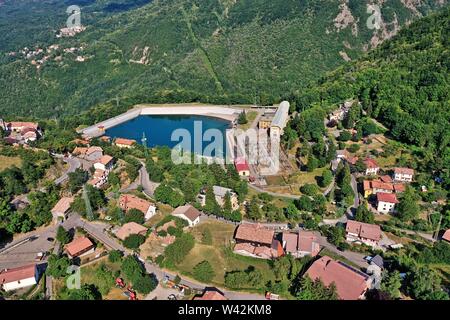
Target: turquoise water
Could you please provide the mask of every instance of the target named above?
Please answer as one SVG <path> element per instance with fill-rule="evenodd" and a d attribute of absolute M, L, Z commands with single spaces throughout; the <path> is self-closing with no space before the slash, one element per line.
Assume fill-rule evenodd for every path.
<path fill-rule="evenodd" d="M 218 129 L 222 134 L 223 138 L 222 150 L 225 150 L 226 141 L 225 136 L 226 129 L 230 128 L 231 124 L 229 121 L 211 117 L 192 115 L 169 115 L 142 115 L 105 131 L 105 135 L 115 138 L 119 137 L 135 140 L 142 145 L 141 141 L 144 131 L 147 139 L 147 147 L 166 146 L 172 148 L 178 144 L 179 140 L 175 141 L 171 141 L 172 133 L 177 129 L 185 129 L 190 133 L 192 147 L 194 144 L 194 126 L 196 122 L 197 131 L 201 127 L 201 136 L 209 129 Z M 202 143 L 203 149 L 212 142 L 206 141 Z"/>

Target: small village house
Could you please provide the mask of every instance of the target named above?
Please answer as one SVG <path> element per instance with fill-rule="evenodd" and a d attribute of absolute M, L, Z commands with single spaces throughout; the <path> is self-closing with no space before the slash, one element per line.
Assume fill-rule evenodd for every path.
<path fill-rule="evenodd" d="M 136 140 L 130 139 L 120 138 L 116 138 L 114 142 L 114 145 L 120 148 L 130 148 L 134 146 L 137 143 Z"/>
<path fill-rule="evenodd" d="M 379 242 L 381 238 L 381 229 L 379 225 L 371 224 L 350 220 L 348 220 L 346 226 L 346 240 L 350 242 L 360 242 L 373 247 L 378 246 Z"/>
<path fill-rule="evenodd" d="M 271 125 L 272 121 L 272 118 L 266 116 L 262 116 L 264 117 L 261 117 L 258 123 L 258 128 L 263 130 L 264 129 L 269 129 Z"/>
<path fill-rule="evenodd" d="M 244 158 L 237 158 L 234 163 L 235 165 L 235 167 L 239 175 L 243 177 L 249 177 L 250 175 L 250 170 L 249 166 L 247 162 Z"/>
<path fill-rule="evenodd" d="M 56 222 L 59 220 L 65 220 L 67 217 L 68 212 L 70 211 L 70 207 L 74 200 L 74 198 L 72 197 L 62 197 L 56 204 L 52 209 L 51 212 L 52 213 L 54 222 Z"/>
<path fill-rule="evenodd" d="M 15 290 L 32 286 L 37 284 L 39 280 L 39 276 L 38 267 L 36 264 L 33 264 L 15 268 L 0 270 L 0 288 L 7 292 Z"/>
<path fill-rule="evenodd" d="M 281 242 L 274 238 L 274 231 L 257 224 L 245 224 L 245 223 L 238 226 L 235 233 L 235 237 L 236 244 L 234 248 L 234 252 L 243 255 L 265 259 L 272 259 L 284 255 L 283 248 Z"/>
<path fill-rule="evenodd" d="M 317 237 L 313 232 L 307 231 L 299 231 L 298 233 L 284 232 L 282 234 L 282 242 L 283 248 L 287 254 L 290 254 L 295 257 L 298 258 L 306 256 L 310 256 L 314 257 L 318 254 L 320 250 L 320 246 Z"/>
<path fill-rule="evenodd" d="M 447 242 L 450 243 L 450 229 L 447 229 L 442 236 L 441 240 L 442 238 L 442 240 Z"/>
<path fill-rule="evenodd" d="M 364 163 L 366 166 L 365 175 L 377 175 L 380 168 L 376 161 L 375 160 L 370 158 L 366 158 L 364 161 Z"/>
<path fill-rule="evenodd" d="M 107 175 L 113 169 L 114 165 L 114 158 L 108 155 L 104 155 L 94 163 L 94 168 L 97 169 L 105 171 Z"/>
<path fill-rule="evenodd" d="M 128 212 L 131 209 L 135 209 L 140 211 L 144 213 L 145 219 L 146 221 L 152 217 L 156 214 L 156 207 L 154 203 L 130 194 L 121 194 L 119 200 L 119 206 L 124 212 Z"/>
<path fill-rule="evenodd" d="M 405 191 L 405 185 L 403 184 L 395 184 L 388 182 L 384 182 L 380 180 L 364 180 L 363 183 L 364 197 L 367 198 L 371 195 L 373 194 L 384 193 L 400 193 Z"/>
<path fill-rule="evenodd" d="M 215 198 L 216 202 L 220 205 L 219 206 L 223 207 L 225 203 L 225 198 L 227 193 L 229 193 L 232 210 L 237 210 L 239 207 L 238 197 L 237 195 L 232 189 L 226 188 L 219 186 L 213 186 L 213 191 Z M 206 195 L 204 194 L 199 194 L 198 197 L 199 203 L 203 206 L 205 206 L 206 202 Z"/>
<path fill-rule="evenodd" d="M 324 285 L 328 286 L 334 283 L 336 287 L 337 294 L 341 300 L 355 300 L 364 299 L 366 291 L 371 288 L 372 282 L 371 278 L 366 274 L 340 261 L 334 260 L 328 256 L 324 256 L 314 262 L 306 272 L 304 277 L 308 277 L 313 280 L 320 279 Z"/>
<path fill-rule="evenodd" d="M 86 150 L 85 159 L 89 161 L 95 161 L 99 159 L 103 156 L 103 150 L 101 147 L 95 146 L 91 146 Z"/>
<path fill-rule="evenodd" d="M 172 215 L 180 218 L 188 222 L 189 227 L 192 227 L 196 225 L 200 222 L 200 213 L 196 208 L 191 205 L 186 205 L 176 208 L 172 213 Z"/>
<path fill-rule="evenodd" d="M 145 227 L 135 222 L 130 222 L 125 224 L 120 228 L 118 229 L 116 233 L 116 237 L 123 241 L 131 235 L 145 235 L 148 229 Z"/>
<path fill-rule="evenodd" d="M 409 168 L 394 168 L 393 173 L 393 177 L 394 181 L 399 182 L 412 182 L 413 180 L 414 174 L 414 170 Z"/>
<path fill-rule="evenodd" d="M 385 193 L 380 193 L 382 192 L 378 193 L 377 194 L 377 211 L 384 214 L 391 213 L 393 213 L 395 209 L 395 206 L 398 202 L 397 198 L 395 194 Z"/>
<path fill-rule="evenodd" d="M 68 256 L 72 259 L 77 257 L 81 257 L 92 253 L 95 251 L 95 247 L 91 240 L 89 238 L 85 237 L 80 237 L 67 244 L 65 247 L 65 250 Z"/>

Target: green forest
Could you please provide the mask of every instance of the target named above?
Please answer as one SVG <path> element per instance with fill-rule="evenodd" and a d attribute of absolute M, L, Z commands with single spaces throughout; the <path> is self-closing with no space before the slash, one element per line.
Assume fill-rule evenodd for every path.
<path fill-rule="evenodd" d="M 122 110 L 135 103 L 150 102 L 188 102 L 197 101 L 225 104 L 246 103 L 269 104 L 276 103 L 292 94 L 303 92 L 311 82 L 319 80 L 329 72 L 345 63 L 341 53 L 354 60 L 373 47 L 373 39 L 383 40 L 395 29 L 440 7 L 442 1 L 426 0 L 409 9 L 399 0 L 385 0 L 380 8 L 384 25 L 380 30 L 370 30 L 366 24 L 368 18 L 367 5 L 372 1 L 308 0 L 200 0 L 132 1 L 78 1 L 81 11 L 81 23 L 87 27 L 85 31 L 73 37 L 55 38 L 56 31 L 65 24 L 69 2 L 52 0 L 19 2 L 7 0 L 1 4 L 0 18 L 0 112 L 3 117 L 16 116 L 46 118 L 74 115 L 100 104 L 110 105 Z M 28 58 L 20 52 L 26 47 L 30 50 L 43 49 L 42 53 Z M 37 68 L 31 61 L 46 58 L 45 62 Z M 48 53 L 47 48 L 52 45 L 60 46 Z M 75 61 L 77 57 L 84 57 L 84 62 Z"/>

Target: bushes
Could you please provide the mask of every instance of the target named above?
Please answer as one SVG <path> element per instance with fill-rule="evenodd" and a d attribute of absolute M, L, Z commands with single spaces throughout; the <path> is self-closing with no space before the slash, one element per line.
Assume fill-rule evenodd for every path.
<path fill-rule="evenodd" d="M 209 262 L 205 260 L 199 263 L 194 267 L 193 271 L 193 275 L 195 279 L 205 283 L 210 283 L 213 278 L 214 278 L 215 274 L 214 270 Z"/>
<path fill-rule="evenodd" d="M 138 249 L 145 241 L 145 236 L 138 234 L 133 234 L 129 236 L 123 241 L 123 245 L 128 248 L 131 249 Z"/>
<path fill-rule="evenodd" d="M 166 261 L 170 263 L 176 264 L 181 263 L 187 254 L 191 251 L 195 244 L 195 238 L 190 234 L 183 234 L 176 239 L 173 243 L 168 246 L 165 251 Z"/>
<path fill-rule="evenodd" d="M 152 274 L 146 274 L 145 270 L 143 266 L 137 259 L 135 256 L 129 255 L 123 261 L 121 267 L 122 272 L 128 280 L 132 282 L 134 289 L 140 293 L 145 294 L 149 293 L 156 288 L 158 283 L 156 277 Z"/>
<path fill-rule="evenodd" d="M 319 189 L 317 185 L 313 184 L 304 184 L 300 189 L 300 191 L 304 194 L 309 196 L 313 196 L 318 193 Z"/>
<path fill-rule="evenodd" d="M 234 289 L 247 288 L 260 289 L 264 286 L 264 282 L 262 273 L 258 270 L 254 269 L 250 267 L 250 268 L 244 271 L 237 271 L 227 272 L 225 275 L 225 284 L 227 288 Z"/>
<path fill-rule="evenodd" d="M 110 251 L 108 256 L 108 260 L 113 263 L 118 262 L 120 262 L 122 260 L 123 254 L 121 251 L 117 250 L 113 250 L 111 251 Z"/>
<path fill-rule="evenodd" d="M 125 216 L 124 222 L 126 223 L 131 222 L 135 222 L 139 224 L 143 224 L 145 221 L 145 216 L 143 212 L 137 209 L 132 208 L 132 209 L 129 210 Z"/>

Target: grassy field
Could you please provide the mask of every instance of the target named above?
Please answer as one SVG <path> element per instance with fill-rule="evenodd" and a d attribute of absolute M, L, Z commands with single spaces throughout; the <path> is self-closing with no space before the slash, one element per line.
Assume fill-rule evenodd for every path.
<path fill-rule="evenodd" d="M 16 166 L 20 168 L 22 161 L 19 157 L 11 157 L 1 156 L 0 154 L 0 172 L 6 169 L 15 165 Z"/>
<path fill-rule="evenodd" d="M 81 284 L 93 284 L 99 287 L 100 285 L 99 280 L 96 275 L 96 271 L 103 262 L 107 267 L 109 269 L 114 272 L 120 270 L 120 263 L 113 263 L 109 262 L 107 257 L 102 258 L 97 261 L 87 265 L 81 268 Z M 128 298 L 123 294 L 123 290 L 115 287 L 112 287 L 108 294 L 102 297 L 104 301 L 105 300 L 128 300 Z"/>
<path fill-rule="evenodd" d="M 230 242 L 233 237 L 235 226 L 215 221 L 207 221 L 197 226 L 192 232 L 196 239 L 195 246 L 184 260 L 177 268 L 180 272 L 189 276 L 196 264 L 204 260 L 209 261 L 215 271 L 216 275 L 213 279 L 212 284 L 224 287 L 224 276 L 226 272 L 237 270 L 244 270 L 252 266 L 262 272 L 265 279 L 272 280 L 274 276 L 270 268 L 268 261 L 264 260 L 241 256 L 230 252 Z M 202 236 L 202 232 L 206 229 L 210 229 L 212 236 L 212 245 L 201 244 Z"/>
<path fill-rule="evenodd" d="M 246 111 L 247 123 L 243 125 L 239 125 L 239 128 L 243 130 L 248 130 L 251 126 L 253 122 L 256 118 L 258 114 L 258 112 L 256 111 Z"/>

